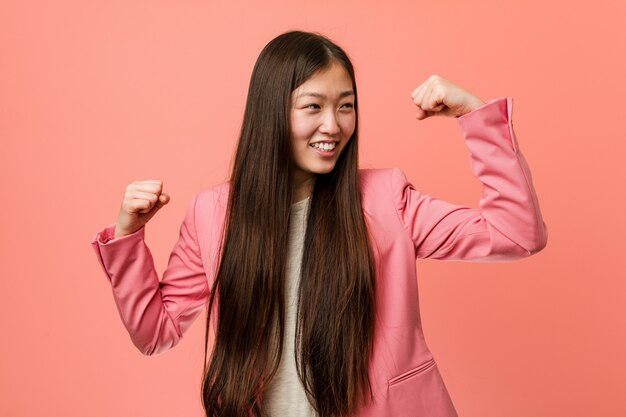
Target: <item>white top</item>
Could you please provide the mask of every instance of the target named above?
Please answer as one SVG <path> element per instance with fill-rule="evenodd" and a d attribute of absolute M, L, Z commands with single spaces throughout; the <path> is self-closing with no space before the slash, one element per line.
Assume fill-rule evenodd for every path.
<path fill-rule="evenodd" d="M 310 197 L 293 204 L 291 208 L 291 217 L 289 227 L 288 253 L 287 257 L 285 291 L 286 318 L 285 323 L 285 335 L 281 360 L 276 375 L 269 384 L 266 398 L 269 414 L 273 417 L 287 416 L 292 417 L 317 417 L 317 414 L 309 402 L 302 384 L 297 373 L 294 346 L 298 288 L 300 279 L 304 237 L 306 229 L 306 221 L 308 213 Z"/>

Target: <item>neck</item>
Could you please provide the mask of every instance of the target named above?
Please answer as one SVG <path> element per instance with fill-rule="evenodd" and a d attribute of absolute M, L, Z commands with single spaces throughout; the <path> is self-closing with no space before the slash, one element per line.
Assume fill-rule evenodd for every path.
<path fill-rule="evenodd" d="M 311 195 L 314 187 L 316 176 L 314 175 L 304 177 L 294 177 L 294 188 L 292 200 L 292 204 L 303 200 Z"/>

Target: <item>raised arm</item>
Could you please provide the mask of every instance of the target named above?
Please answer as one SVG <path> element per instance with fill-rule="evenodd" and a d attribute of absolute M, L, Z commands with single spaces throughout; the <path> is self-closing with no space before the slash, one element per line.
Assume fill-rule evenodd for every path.
<path fill-rule="evenodd" d="M 170 255 L 167 267 L 160 282 L 155 268 L 152 255 L 144 240 L 145 226 L 130 234 L 114 239 L 115 223 L 106 226 L 95 235 L 91 244 L 111 285 L 114 298 L 121 318 L 135 346 L 146 355 L 153 355 L 170 349 L 176 345 L 204 307 L 208 299 L 209 289 L 197 240 L 195 210 L 197 198 L 196 194 L 189 204 L 179 232 L 179 238 Z"/>
<path fill-rule="evenodd" d="M 483 183 L 483 191 L 477 209 L 453 204 L 418 192 L 400 169 L 396 168 L 391 179 L 396 207 L 416 248 L 416 257 L 449 260 L 495 262 L 527 257 L 543 249 L 547 242 L 547 227 L 543 220 L 528 164 L 520 150 L 513 129 L 511 116 L 513 101 L 511 97 L 502 97 L 491 101 L 457 118 L 470 153 L 472 173 Z"/>

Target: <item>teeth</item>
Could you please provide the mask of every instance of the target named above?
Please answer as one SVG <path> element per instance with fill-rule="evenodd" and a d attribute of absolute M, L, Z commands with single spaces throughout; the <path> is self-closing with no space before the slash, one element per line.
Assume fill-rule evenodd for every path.
<path fill-rule="evenodd" d="M 336 147 L 336 143 L 328 144 L 330 143 L 316 143 L 311 145 L 312 147 L 326 151 L 330 151 L 334 149 Z"/>

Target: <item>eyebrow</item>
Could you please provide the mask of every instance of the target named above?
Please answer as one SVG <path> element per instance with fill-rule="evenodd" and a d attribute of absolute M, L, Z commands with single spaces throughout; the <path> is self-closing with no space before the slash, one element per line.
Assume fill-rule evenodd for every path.
<path fill-rule="evenodd" d="M 326 99 L 327 97 L 326 95 L 314 92 L 304 92 L 300 94 L 299 93 L 298 98 L 307 96 L 314 97 L 322 99 Z M 354 96 L 354 91 L 352 90 L 347 90 L 340 93 L 339 98 L 343 98 L 349 96 Z"/>

